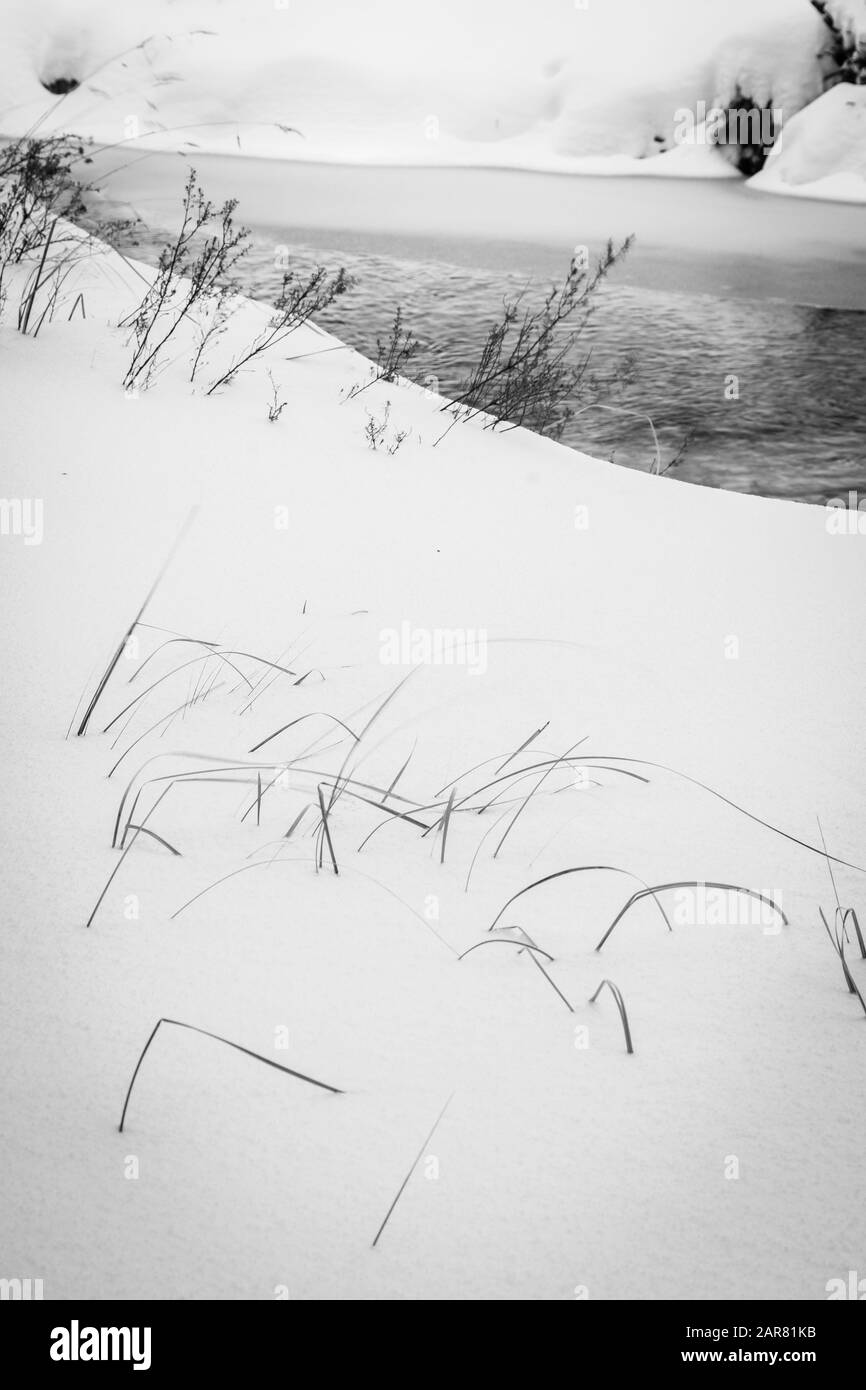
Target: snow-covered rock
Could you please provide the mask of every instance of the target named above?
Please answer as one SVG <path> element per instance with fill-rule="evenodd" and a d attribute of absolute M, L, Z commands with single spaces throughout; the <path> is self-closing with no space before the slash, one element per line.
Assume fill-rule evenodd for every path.
<path fill-rule="evenodd" d="M 768 192 L 860 202 L 866 201 L 866 87 L 839 83 L 786 123 L 780 138 L 772 150 L 764 169 L 751 180 L 752 186 Z"/>

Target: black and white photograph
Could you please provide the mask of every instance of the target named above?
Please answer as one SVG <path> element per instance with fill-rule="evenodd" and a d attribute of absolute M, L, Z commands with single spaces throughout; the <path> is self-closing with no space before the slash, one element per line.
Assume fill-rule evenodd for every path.
<path fill-rule="evenodd" d="M 625 1368 L 649 1310 L 643 1370 L 719 1361 L 821 1364 L 851 1345 L 842 1303 L 866 1300 L 863 1080 L 866 1063 L 866 431 L 866 0 L 0 0 L 0 574 L 2 578 L 0 1045 L 0 1300 L 26 1366 L 71 1374 L 93 1360 L 170 1373 L 159 1311 L 198 1303 L 212 1356 L 232 1326 L 206 1304 L 271 1304 L 263 1336 L 297 1334 L 296 1302 L 555 1301 L 576 1304 L 568 1325 Z"/>

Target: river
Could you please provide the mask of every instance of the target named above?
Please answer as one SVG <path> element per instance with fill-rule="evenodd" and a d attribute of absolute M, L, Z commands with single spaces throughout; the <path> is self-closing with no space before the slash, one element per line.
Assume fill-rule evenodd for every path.
<path fill-rule="evenodd" d="M 635 246 L 604 284 L 580 349 L 591 348 L 594 372 L 617 377 L 631 358 L 634 378 L 605 397 L 616 411 L 592 410 L 571 419 L 564 442 L 629 467 L 647 469 L 655 459 L 649 415 L 660 439 L 663 466 L 689 441 L 674 476 L 701 484 L 816 503 L 866 489 L 862 423 L 866 324 L 866 207 L 758 194 L 737 180 L 578 177 L 479 169 L 417 169 L 304 164 L 188 153 L 124 156 L 118 151 L 100 156 L 94 166 L 111 212 L 128 204 L 147 224 L 133 255 L 153 260 L 163 231 L 177 222 L 186 165 L 193 162 L 205 191 L 215 201 L 239 197 L 238 217 L 253 232 L 254 250 L 244 263 L 244 289 L 265 298 L 277 291 L 285 260 L 347 267 L 356 285 L 317 321 L 351 345 L 375 358 L 377 338 L 386 338 L 397 306 L 422 346 L 411 373 L 421 380 L 433 375 L 445 395 L 456 390 L 505 297 L 524 290 L 531 299 L 563 275 L 574 247 L 586 245 L 595 256 L 607 240 L 635 234 Z"/>

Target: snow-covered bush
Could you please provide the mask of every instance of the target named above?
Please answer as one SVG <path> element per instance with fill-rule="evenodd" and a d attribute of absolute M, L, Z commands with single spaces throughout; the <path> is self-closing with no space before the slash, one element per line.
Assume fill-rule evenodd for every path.
<path fill-rule="evenodd" d="M 830 32 L 830 36 L 825 53 L 833 62 L 833 71 L 828 79 L 830 83 L 842 81 L 861 85 L 866 83 L 866 4 L 861 0 L 811 0 L 812 5 L 822 17 Z"/>
<path fill-rule="evenodd" d="M 725 137 L 722 148 L 727 150 L 736 168 L 746 177 L 751 177 L 762 169 L 776 138 L 779 134 L 772 99 L 760 106 L 750 97 L 743 94 L 739 89 L 726 111 L 726 122 Z"/>

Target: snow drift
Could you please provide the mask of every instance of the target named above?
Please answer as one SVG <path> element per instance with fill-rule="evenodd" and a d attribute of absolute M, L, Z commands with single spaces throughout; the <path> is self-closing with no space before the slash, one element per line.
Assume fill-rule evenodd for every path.
<path fill-rule="evenodd" d="M 41 118 L 43 129 L 70 128 L 104 142 L 158 148 L 202 149 L 296 159 L 424 164 L 477 164 L 564 170 L 725 176 L 730 168 L 721 150 L 684 151 L 675 145 L 676 111 L 705 102 L 726 107 L 741 95 L 761 106 L 770 100 L 789 119 L 820 95 L 826 27 L 805 0 L 739 0 L 724 7 L 673 0 L 654 6 L 573 5 L 543 0 L 528 9 L 522 0 L 446 0 L 433 11 L 386 0 L 360 6 L 340 0 L 288 0 L 253 6 L 234 0 L 154 0 L 133 10 L 97 0 L 71 11 L 57 0 L 3 0 L 0 24 L 1 129 L 17 134 Z M 826 167 L 843 174 L 858 153 L 831 145 L 824 154 Z M 56 106 L 45 89 L 81 84 Z M 859 196 L 859 184 L 849 179 L 849 196 Z M 845 12 L 845 23 L 858 24 L 857 14 Z"/>

